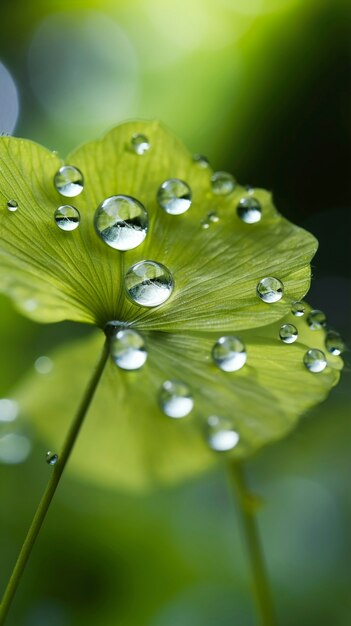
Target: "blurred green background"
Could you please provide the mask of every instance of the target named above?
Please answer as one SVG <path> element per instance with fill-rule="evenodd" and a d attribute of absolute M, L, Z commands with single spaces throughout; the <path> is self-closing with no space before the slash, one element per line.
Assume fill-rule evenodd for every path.
<path fill-rule="evenodd" d="M 323 311 L 351 345 L 351 274 L 350 243 L 351 228 L 350 157 L 350 62 L 351 10 L 347 0 L 206 0 L 52 1 L 3 0 L 1 9 L 0 68 L 0 131 L 36 140 L 63 155 L 78 143 L 95 137 L 121 121 L 137 117 L 161 119 L 182 138 L 193 151 L 206 154 L 214 168 L 232 171 L 240 182 L 271 189 L 280 212 L 317 235 L 321 247 L 314 261 L 314 279 L 308 301 Z M 142 495 L 105 491 L 79 481 L 67 471 L 25 574 L 8 621 L 8 626 L 213 626 L 252 626 L 256 623 L 251 602 L 249 573 L 233 501 L 221 470 L 170 489 Z M 281 626 L 351 626 L 351 620 L 350 357 L 345 353 L 346 373 L 325 404 L 312 411 L 288 439 L 264 450 L 248 464 L 250 484 L 266 501 L 258 515 Z M 16 415 L 16 406 L 0 400 L 0 587 L 2 591 L 50 472 L 44 461 L 46 447 Z M 49 363 L 36 360 L 55 346 L 90 331 L 72 323 L 40 326 L 20 317 L 4 297 L 0 297 L 0 396 L 8 399 L 24 373 Z M 11 453 L 4 443 L 11 434 L 13 445 Z"/>

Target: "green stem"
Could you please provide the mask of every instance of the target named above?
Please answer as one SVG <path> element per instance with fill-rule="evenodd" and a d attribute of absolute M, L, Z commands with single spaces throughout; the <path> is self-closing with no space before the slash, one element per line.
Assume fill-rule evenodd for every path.
<path fill-rule="evenodd" d="M 242 526 L 245 537 L 251 567 L 253 587 L 257 610 L 261 626 L 274 626 L 276 622 L 271 592 L 267 575 L 262 548 L 260 542 L 258 528 L 255 516 L 255 509 L 253 497 L 249 492 L 246 485 L 244 472 L 242 466 L 237 462 L 231 464 L 231 478 L 236 490 Z"/>
<path fill-rule="evenodd" d="M 9 610 L 26 565 L 50 506 L 52 500 L 60 481 L 63 472 L 68 461 L 86 414 L 88 410 L 93 397 L 102 374 L 109 354 L 109 341 L 106 339 L 101 355 L 93 374 L 86 389 L 73 422 L 67 434 L 62 450 L 40 502 L 22 547 L 18 558 L 3 596 L 2 602 L 0 606 L 0 626 L 4 624 Z"/>

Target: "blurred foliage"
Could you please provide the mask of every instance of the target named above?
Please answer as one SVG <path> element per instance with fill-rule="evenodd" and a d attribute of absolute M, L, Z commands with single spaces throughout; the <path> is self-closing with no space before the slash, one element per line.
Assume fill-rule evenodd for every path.
<path fill-rule="evenodd" d="M 161 118 L 195 151 L 207 153 L 216 169 L 232 170 L 240 181 L 271 188 L 282 213 L 314 233 L 320 241 L 309 301 L 326 311 L 329 318 L 350 344 L 350 193 L 347 185 L 350 141 L 349 106 L 349 65 L 350 7 L 348 0 L 228 0 L 188 3 L 80 1 L 28 2 L 21 0 L 3 0 L 0 57 L 17 84 L 20 98 L 20 115 L 16 132 L 64 153 L 81 140 L 85 140 L 128 117 Z M 73 481 L 67 473 L 33 555 L 8 622 L 9 626 L 75 626 L 94 624 L 134 626 L 223 626 L 236 622 L 246 626 L 254 626 L 245 560 L 223 475 L 217 473 L 178 488 L 144 497 L 118 494 Z M 351 626 L 349 583 L 351 503 L 349 488 L 350 464 L 350 386 L 348 372 L 325 404 L 313 411 L 289 439 L 262 452 L 250 465 L 252 484 L 267 502 L 259 516 L 281 625 Z M 45 446 L 33 437 L 33 452 L 25 464 L 0 468 L 0 518 L 1 588 L 6 581 L 50 471 L 44 462 Z M 4 397 L 36 358 L 67 339 L 85 331 L 73 323 L 42 327 L 22 318 L 1 298 L 1 393 Z M 41 34 L 58 13 L 64 13 L 72 25 L 73 40 L 77 39 L 76 90 L 69 61 L 58 47 L 53 57 Z M 91 47 L 87 26 L 81 27 L 88 11 L 99 12 L 117 38 L 93 33 Z M 115 57 L 122 46 L 137 83 L 118 83 L 122 65 L 115 64 Z M 53 105 L 66 100 L 72 108 L 66 120 Z M 49 67 L 43 93 L 37 90 L 43 62 Z M 95 115 L 83 115 L 84 125 L 79 124 L 79 109 L 89 110 L 89 93 Z M 128 88 L 131 100 L 120 98 L 116 83 Z M 78 97 L 80 75 L 85 90 L 80 101 Z M 125 36 L 121 45 L 116 33 L 122 31 Z M 344 359 L 350 371 L 350 358 L 347 352 Z M 58 98 L 55 82 L 64 97 Z M 11 425 L 0 424 L 1 432 Z"/>

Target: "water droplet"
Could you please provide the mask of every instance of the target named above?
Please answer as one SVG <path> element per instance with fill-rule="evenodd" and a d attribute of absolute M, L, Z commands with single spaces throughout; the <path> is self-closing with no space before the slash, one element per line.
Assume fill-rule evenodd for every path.
<path fill-rule="evenodd" d="M 98 207 L 95 213 L 94 222 L 95 228 L 97 233 L 106 244 L 115 249 L 122 251 L 130 250 L 140 245 L 144 240 L 147 234 L 148 228 L 148 214 L 144 206 L 136 199 L 132 197 L 124 195 L 116 195 L 105 199 Z"/>
<path fill-rule="evenodd" d="M 237 212 L 238 216 L 243 222 L 247 224 L 251 224 L 256 223 L 260 221 L 262 216 L 262 210 L 261 206 L 259 202 L 256 198 L 252 197 L 243 197 L 240 201 L 237 207 Z"/>
<path fill-rule="evenodd" d="M 54 184 L 57 191 L 62 195 L 66 197 L 74 197 L 78 195 L 83 191 L 83 187 L 84 181 L 83 176 L 80 170 L 73 166 L 67 165 L 61 167 L 55 175 L 54 180 Z"/>
<path fill-rule="evenodd" d="M 64 205 L 57 208 L 54 214 L 54 218 L 57 225 L 60 229 L 67 232 L 77 229 L 80 223 L 80 214 L 78 210 L 74 207 L 70 205 Z"/>
<path fill-rule="evenodd" d="M 36 359 L 36 360 L 34 364 L 35 369 L 38 373 L 43 375 L 48 374 L 52 371 L 53 367 L 53 362 L 49 357 L 45 356 L 41 356 Z"/>
<path fill-rule="evenodd" d="M 245 345 L 238 337 L 232 336 L 223 336 L 215 343 L 212 349 L 212 356 L 214 361 L 219 368 L 224 371 L 231 372 L 241 369 L 246 364 L 247 356 Z"/>
<path fill-rule="evenodd" d="M 167 417 L 176 418 L 181 418 L 187 416 L 192 410 L 194 405 L 194 401 L 189 388 L 184 382 L 175 380 L 169 380 L 164 382 L 161 388 L 159 399 L 161 408 Z"/>
<path fill-rule="evenodd" d="M 329 353 L 335 356 L 339 356 L 345 349 L 345 345 L 341 336 L 337 331 L 329 330 L 326 335 L 325 342 L 325 346 Z"/>
<path fill-rule="evenodd" d="M 255 189 L 252 185 L 248 184 L 249 185 L 245 185 L 245 189 L 247 193 L 247 194 L 251 195 L 254 194 L 255 190 Z"/>
<path fill-rule="evenodd" d="M 202 229 L 206 230 L 210 228 L 210 224 L 207 220 L 207 219 L 200 221 L 200 226 L 201 224 Z"/>
<path fill-rule="evenodd" d="M 150 148 L 150 144 L 148 139 L 145 135 L 141 134 L 134 134 L 131 139 L 131 147 L 134 152 L 138 155 L 142 155 L 146 153 Z"/>
<path fill-rule="evenodd" d="M 235 189 L 236 183 L 235 179 L 229 172 L 218 171 L 213 174 L 211 178 L 211 184 L 213 193 L 220 195 L 227 195 L 231 193 Z"/>
<path fill-rule="evenodd" d="M 163 182 L 159 188 L 157 194 L 158 203 L 165 212 L 172 215 L 177 215 L 185 213 L 191 207 L 191 189 L 187 183 L 177 178 L 173 178 Z"/>
<path fill-rule="evenodd" d="M 321 350 L 317 349 L 309 349 L 304 356 L 304 364 L 308 370 L 314 373 L 320 373 L 325 369 L 327 365 L 327 361 L 325 355 Z"/>
<path fill-rule="evenodd" d="M 284 288 L 283 284 L 279 279 L 272 277 L 264 277 L 257 285 L 257 295 L 261 298 L 263 302 L 268 303 L 274 303 L 280 300 L 283 296 L 284 292 Z"/>
<path fill-rule="evenodd" d="M 207 216 L 209 222 L 214 223 L 220 222 L 219 221 L 219 217 L 216 211 L 210 211 Z"/>
<path fill-rule="evenodd" d="M 199 154 L 194 154 L 192 158 L 193 158 L 193 160 L 200 168 L 205 169 L 209 167 L 209 162 L 206 156 Z"/>
<path fill-rule="evenodd" d="M 130 371 L 139 369 L 143 366 L 147 359 L 147 353 L 143 337 L 136 331 L 131 329 L 130 329 L 120 329 L 111 340 L 111 356 L 113 360 L 119 368 Z"/>
<path fill-rule="evenodd" d="M 12 199 L 10 199 L 7 203 L 7 208 L 10 212 L 14 212 L 17 211 L 18 207 L 18 203 L 16 200 Z"/>
<path fill-rule="evenodd" d="M 207 440 L 210 447 L 213 450 L 221 452 L 228 451 L 234 448 L 239 443 L 239 434 L 234 429 L 232 421 L 222 416 L 212 415 L 207 419 Z"/>
<path fill-rule="evenodd" d="M 58 461 L 58 456 L 57 454 L 50 451 L 49 450 L 46 454 L 46 461 L 48 465 L 56 465 Z"/>
<path fill-rule="evenodd" d="M 297 317 L 301 317 L 304 315 L 305 311 L 305 304 L 301 301 L 296 301 L 292 303 L 291 307 L 291 311 L 293 315 Z"/>
<path fill-rule="evenodd" d="M 298 332 L 296 327 L 294 325 L 290 324 L 285 324 L 281 326 L 279 333 L 280 338 L 284 343 L 289 344 L 293 343 L 297 340 L 298 336 Z"/>
<path fill-rule="evenodd" d="M 174 281 L 171 272 L 163 265 L 154 261 L 145 260 L 133 265 L 127 272 L 125 276 L 125 285 L 127 293 L 131 300 L 135 303 L 145 307 L 155 307 L 161 305 L 171 296 L 174 286 Z"/>
<path fill-rule="evenodd" d="M 326 324 L 326 316 L 322 311 L 318 310 L 311 310 L 307 317 L 307 323 L 310 329 L 313 330 L 320 330 L 324 328 Z"/>
<path fill-rule="evenodd" d="M 18 404 L 15 400 L 6 398 L 2 398 L 0 401 L 0 422 L 11 422 L 16 420 L 19 411 Z"/>

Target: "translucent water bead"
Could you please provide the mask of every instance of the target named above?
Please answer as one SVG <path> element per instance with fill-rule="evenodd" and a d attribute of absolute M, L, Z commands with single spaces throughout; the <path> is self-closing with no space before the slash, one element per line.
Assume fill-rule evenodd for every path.
<path fill-rule="evenodd" d="M 296 301 L 292 303 L 291 307 L 291 311 L 293 315 L 297 317 L 301 317 L 304 315 L 305 311 L 305 304 L 301 301 Z"/>
<path fill-rule="evenodd" d="M 83 191 L 84 181 L 83 175 L 79 169 L 73 166 L 67 165 L 61 167 L 55 175 L 54 180 L 54 184 L 57 191 L 62 195 L 66 197 L 74 197 L 78 195 Z"/>
<path fill-rule="evenodd" d="M 313 310 L 308 314 L 307 319 L 307 323 L 310 329 L 313 330 L 320 330 L 324 328 L 326 324 L 326 316 L 323 311 L 317 310 Z"/>
<path fill-rule="evenodd" d="M 147 359 L 147 351 L 143 337 L 136 331 L 131 329 L 130 329 L 120 329 L 111 340 L 111 356 L 113 360 L 119 368 L 130 371 L 139 369 L 143 366 Z"/>
<path fill-rule="evenodd" d="M 345 349 L 345 345 L 343 340 L 341 336 L 337 331 L 329 330 L 326 335 L 325 340 L 325 346 L 329 353 L 335 356 L 339 356 Z"/>
<path fill-rule="evenodd" d="M 146 260 L 133 265 L 127 272 L 125 276 L 125 286 L 127 294 L 134 303 L 146 307 L 155 307 L 160 305 L 167 301 L 173 292 L 174 286 L 174 280 L 170 271 L 163 265 L 154 261 Z"/>
<path fill-rule="evenodd" d="M 262 210 L 261 206 L 259 202 L 256 198 L 252 197 L 243 197 L 240 201 L 237 207 L 237 212 L 238 216 L 244 223 L 248 224 L 252 224 L 256 223 L 260 221 L 262 217 Z"/>
<path fill-rule="evenodd" d="M 46 461 L 48 465 L 52 465 L 52 466 L 57 464 L 59 458 L 57 454 L 50 451 L 49 450 L 46 454 Z"/>
<path fill-rule="evenodd" d="M 294 325 L 290 324 L 285 324 L 281 326 L 279 333 L 280 338 L 284 343 L 289 344 L 293 343 L 297 340 L 298 336 L 298 331 L 296 327 Z"/>
<path fill-rule="evenodd" d="M 191 198 L 192 196 L 190 187 L 187 183 L 177 178 L 173 178 L 165 181 L 159 187 L 157 194 L 157 199 L 160 206 L 165 212 L 171 215 L 177 215 L 185 213 L 191 207 Z"/>
<path fill-rule="evenodd" d="M 230 419 L 221 416 L 213 415 L 207 419 L 207 440 L 208 444 L 211 449 L 219 452 L 223 452 L 231 450 L 239 443 L 239 435 L 234 428 Z"/>
<path fill-rule="evenodd" d="M 207 157 L 203 155 L 199 154 L 194 154 L 192 158 L 193 158 L 193 161 L 197 164 L 199 168 L 203 169 L 207 169 L 209 166 L 209 162 Z"/>
<path fill-rule="evenodd" d="M 215 343 L 212 349 L 212 357 L 217 366 L 222 370 L 226 372 L 231 372 L 239 370 L 245 365 L 247 358 L 247 352 L 244 344 L 238 337 L 232 336 L 223 336 Z"/>
<path fill-rule="evenodd" d="M 181 381 L 175 380 L 169 380 L 164 382 L 161 388 L 159 396 L 159 400 L 161 408 L 165 415 L 172 418 L 182 418 L 188 415 L 192 411 L 194 404 L 194 400 L 187 384 Z"/>
<path fill-rule="evenodd" d="M 284 288 L 283 284 L 279 279 L 272 277 L 266 277 L 261 279 L 257 285 L 257 294 L 263 302 L 268 303 L 274 303 L 278 301 L 283 297 L 284 293 Z"/>
<path fill-rule="evenodd" d="M 117 195 L 106 198 L 98 207 L 95 213 L 94 222 L 95 228 L 97 233 L 104 243 L 113 248 L 122 251 L 130 250 L 136 247 L 142 243 L 147 235 L 148 227 L 148 214 L 144 206 L 136 199 L 130 196 L 122 195 Z"/>
<path fill-rule="evenodd" d="M 10 199 L 7 203 L 7 207 L 8 211 L 13 212 L 17 211 L 18 207 L 18 203 L 16 200 L 12 199 Z"/>
<path fill-rule="evenodd" d="M 211 182 L 212 192 L 217 195 L 227 195 L 233 192 L 235 188 L 236 184 L 235 178 L 228 172 L 218 171 L 213 174 L 211 178 Z"/>
<path fill-rule="evenodd" d="M 317 349 L 309 349 L 304 356 L 304 365 L 310 372 L 315 373 L 320 373 L 325 369 L 327 365 L 327 361 L 325 355 L 321 350 Z"/>
<path fill-rule="evenodd" d="M 148 139 L 145 135 L 141 134 L 134 134 L 131 139 L 131 148 L 138 156 L 145 154 L 150 148 L 150 143 Z"/>
<path fill-rule="evenodd" d="M 74 207 L 70 205 L 64 205 L 57 208 L 54 214 L 54 219 L 57 226 L 62 230 L 67 232 L 77 229 L 80 223 L 80 214 L 78 210 Z"/>

